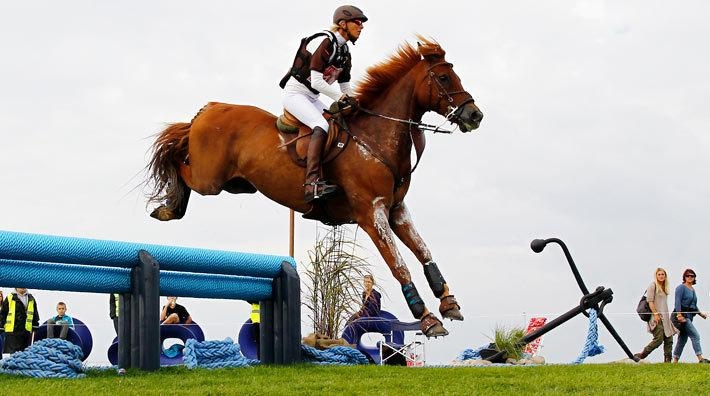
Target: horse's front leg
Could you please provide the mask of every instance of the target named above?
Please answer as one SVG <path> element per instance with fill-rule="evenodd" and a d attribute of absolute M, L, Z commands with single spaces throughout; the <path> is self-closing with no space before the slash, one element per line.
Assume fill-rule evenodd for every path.
<path fill-rule="evenodd" d="M 404 261 L 395 244 L 394 235 L 388 221 L 389 212 L 382 198 L 376 198 L 366 214 L 359 224 L 365 232 L 369 235 L 393 274 L 400 284 L 408 306 L 414 317 L 420 320 L 423 333 L 428 337 L 435 337 L 448 335 L 448 331 L 443 326 L 440 320 L 428 310 L 411 280 L 411 276 Z"/>
<path fill-rule="evenodd" d="M 415 228 L 406 205 L 402 202 L 393 208 L 390 212 L 389 224 L 396 235 L 415 255 L 423 266 L 425 275 L 431 289 L 436 297 L 440 299 L 440 305 L 439 309 L 442 317 L 454 320 L 463 320 L 463 316 L 460 311 L 460 307 L 455 298 L 450 292 L 447 284 L 433 259 L 430 251 L 421 237 Z"/>

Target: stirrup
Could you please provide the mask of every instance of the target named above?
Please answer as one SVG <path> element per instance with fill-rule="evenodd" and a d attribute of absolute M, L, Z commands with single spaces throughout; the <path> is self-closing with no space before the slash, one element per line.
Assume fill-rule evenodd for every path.
<path fill-rule="evenodd" d="M 312 187 L 312 192 L 305 191 L 305 199 L 306 203 L 312 202 L 312 201 L 328 197 L 330 195 L 336 192 L 338 188 L 337 185 L 330 184 L 323 180 L 319 180 L 312 182 L 303 184 L 306 187 Z"/>

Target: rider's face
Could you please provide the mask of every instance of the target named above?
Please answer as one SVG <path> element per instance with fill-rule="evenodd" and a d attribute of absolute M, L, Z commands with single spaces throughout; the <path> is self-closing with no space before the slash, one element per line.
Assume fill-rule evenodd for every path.
<path fill-rule="evenodd" d="M 352 42 L 356 41 L 359 37 L 364 26 L 363 21 L 355 19 L 357 20 L 352 20 L 345 22 L 345 29 L 349 36 Z"/>

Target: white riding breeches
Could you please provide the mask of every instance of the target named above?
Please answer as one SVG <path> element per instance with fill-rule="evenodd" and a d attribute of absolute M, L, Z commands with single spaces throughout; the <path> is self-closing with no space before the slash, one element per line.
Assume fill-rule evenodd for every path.
<path fill-rule="evenodd" d="M 300 121 L 312 129 L 316 127 L 321 127 L 324 131 L 328 132 L 328 124 L 322 113 L 328 107 L 316 97 L 315 98 L 301 93 L 285 92 L 282 101 L 283 107 Z"/>

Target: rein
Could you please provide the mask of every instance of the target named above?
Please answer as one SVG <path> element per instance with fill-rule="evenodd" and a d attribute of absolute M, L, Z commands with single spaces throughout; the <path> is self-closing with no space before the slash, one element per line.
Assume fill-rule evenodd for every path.
<path fill-rule="evenodd" d="M 417 129 L 431 131 L 435 133 L 440 133 L 451 134 L 455 131 L 453 130 L 440 129 L 443 123 L 438 126 L 433 125 L 415 121 L 410 119 L 403 119 L 389 116 L 374 112 L 374 111 L 362 107 L 358 110 L 370 115 L 375 116 L 389 120 L 398 122 L 417 127 Z M 449 120 L 447 119 L 445 122 Z"/>

